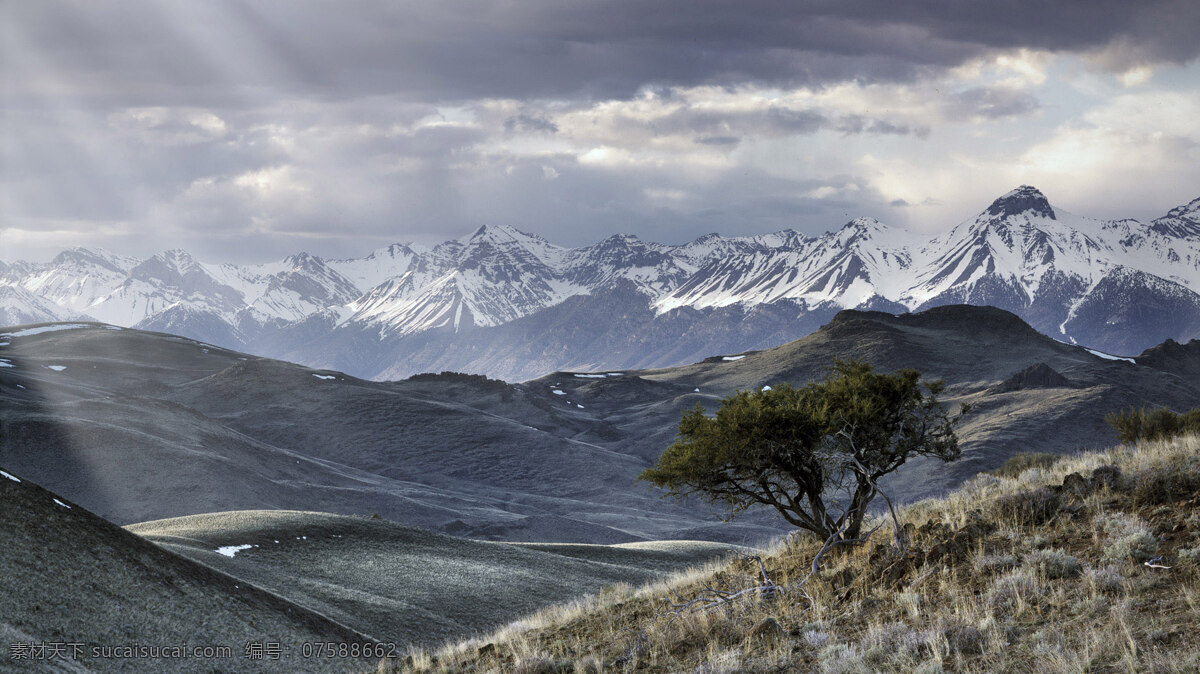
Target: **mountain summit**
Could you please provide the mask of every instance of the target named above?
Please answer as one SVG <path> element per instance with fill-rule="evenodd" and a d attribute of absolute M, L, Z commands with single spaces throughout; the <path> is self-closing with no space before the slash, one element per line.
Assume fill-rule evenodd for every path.
<path fill-rule="evenodd" d="M 95 319 L 119 325 L 171 331 L 235 348 L 369 377 L 400 377 L 426 370 L 462 370 L 519 380 L 555 369 L 651 367 L 772 346 L 810 333 L 840 310 L 858 308 L 900 313 L 949 304 L 991 305 L 1013 312 L 1047 335 L 1117 353 L 1135 353 L 1169 338 L 1184 342 L 1200 335 L 1200 198 L 1147 224 L 1132 220 L 1095 220 L 1056 209 L 1039 189 L 1025 184 L 997 198 L 977 215 L 933 239 L 862 216 L 816 238 L 790 230 L 750 237 L 702 236 L 684 245 L 663 245 L 623 233 L 583 248 L 565 248 L 507 225 L 488 225 L 432 248 L 398 243 L 359 259 L 327 260 L 303 252 L 276 263 L 248 266 L 203 264 L 184 251 L 170 251 L 142 261 L 81 249 L 69 250 L 45 265 L 17 262 L 0 269 L 0 307 L 7 322 Z"/>
<path fill-rule="evenodd" d="M 1002 217 L 1013 216 L 1026 213 L 1056 220 L 1055 212 L 1042 192 L 1033 186 L 1023 185 L 1018 188 L 1007 193 L 994 201 L 985 212 L 990 215 Z"/>

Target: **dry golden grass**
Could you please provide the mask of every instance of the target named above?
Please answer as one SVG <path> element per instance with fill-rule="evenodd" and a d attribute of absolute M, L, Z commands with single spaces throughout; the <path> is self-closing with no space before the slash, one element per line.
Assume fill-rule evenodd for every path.
<path fill-rule="evenodd" d="M 1047 466 L 1043 462 L 1012 477 L 978 476 L 949 497 L 913 504 L 901 512 L 912 540 L 908 554 L 898 555 L 884 526 L 864 545 L 826 556 L 822 570 L 800 589 L 820 542 L 798 536 L 781 542 L 762 556 L 772 581 L 792 588 L 770 597 L 755 593 L 711 610 L 671 614 L 670 601 L 695 597 L 706 588 L 742 589 L 759 585 L 758 564 L 741 558 L 703 567 L 642 589 L 619 585 L 583 601 L 547 609 L 485 637 L 411 654 L 405 661 L 380 664 L 380 671 L 429 672 L 879 672 L 1197 672 L 1200 662 L 1200 438 L 1185 438 L 1068 457 Z M 1146 557 L 1162 555 L 1161 568 L 1146 566 Z M 1105 465 L 1121 469 L 1116 480 Z"/>

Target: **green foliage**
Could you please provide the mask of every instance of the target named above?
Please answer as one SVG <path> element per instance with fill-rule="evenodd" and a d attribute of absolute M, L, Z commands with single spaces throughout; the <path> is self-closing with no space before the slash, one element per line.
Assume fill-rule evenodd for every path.
<path fill-rule="evenodd" d="M 844 529 L 844 538 L 857 538 L 867 505 L 877 493 L 875 481 L 917 455 L 933 456 L 948 462 L 961 456 L 952 425 L 959 417 L 950 418 L 936 397 L 944 388 L 942 382 L 920 382 L 920 373 L 909 369 L 887 374 L 875 373 L 869 364 L 853 360 L 835 360 L 829 377 L 798 388 L 783 383 L 768 390 L 743 391 L 726 398 L 712 418 L 700 406 L 684 412 L 675 442 L 664 451 L 657 464 L 639 476 L 677 496 L 696 494 L 727 507 L 731 516 L 754 505 L 773 506 L 787 522 L 826 537 Z M 825 497 L 829 491 L 836 498 L 827 504 Z M 830 512 L 837 498 L 843 506 Z"/>
<path fill-rule="evenodd" d="M 1165 408 L 1151 410 L 1144 407 L 1136 409 L 1131 407 L 1128 411 L 1111 413 L 1106 418 L 1106 422 L 1116 430 L 1120 441 L 1127 444 L 1134 444 L 1143 440 L 1163 440 L 1185 435 L 1200 434 L 1200 407 L 1183 413 L 1177 413 Z"/>

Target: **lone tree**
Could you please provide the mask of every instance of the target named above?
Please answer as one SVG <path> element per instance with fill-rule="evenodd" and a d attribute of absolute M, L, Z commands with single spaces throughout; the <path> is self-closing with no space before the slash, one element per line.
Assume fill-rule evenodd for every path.
<path fill-rule="evenodd" d="M 838 536 L 843 540 L 858 538 L 868 503 L 880 492 L 876 481 L 915 456 L 933 456 L 948 462 L 962 455 L 952 427 L 967 410 L 966 405 L 952 418 L 937 400 L 943 381 L 921 382 L 919 372 L 909 369 L 881 375 L 865 362 L 835 359 L 830 376 L 800 388 L 785 384 L 753 392 L 739 392 L 724 399 L 714 418 L 707 416 L 701 405 L 683 414 L 676 441 L 662 453 L 656 465 L 639 476 L 679 498 L 693 493 L 729 507 L 729 518 L 755 504 L 773 507 L 790 523 L 826 539 Z"/>

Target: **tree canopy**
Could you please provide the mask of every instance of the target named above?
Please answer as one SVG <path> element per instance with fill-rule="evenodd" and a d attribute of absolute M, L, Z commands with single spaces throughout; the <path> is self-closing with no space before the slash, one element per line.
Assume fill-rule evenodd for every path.
<path fill-rule="evenodd" d="M 890 374 L 877 373 L 864 361 L 836 359 L 828 378 L 798 388 L 784 383 L 763 390 L 738 392 L 724 399 L 713 417 L 708 416 L 701 405 L 684 412 L 675 442 L 663 452 L 655 466 L 643 472 L 639 478 L 668 490 L 668 495 L 682 497 L 694 493 L 727 507 L 730 517 L 754 505 L 774 507 L 787 522 L 827 538 L 837 535 L 844 539 L 858 538 L 868 503 L 878 494 L 877 480 L 916 456 L 933 456 L 947 462 L 959 458 L 960 451 L 953 427 L 966 408 L 952 418 L 936 397 L 945 388 L 941 381 L 923 382 L 918 371 L 907 369 Z"/>

